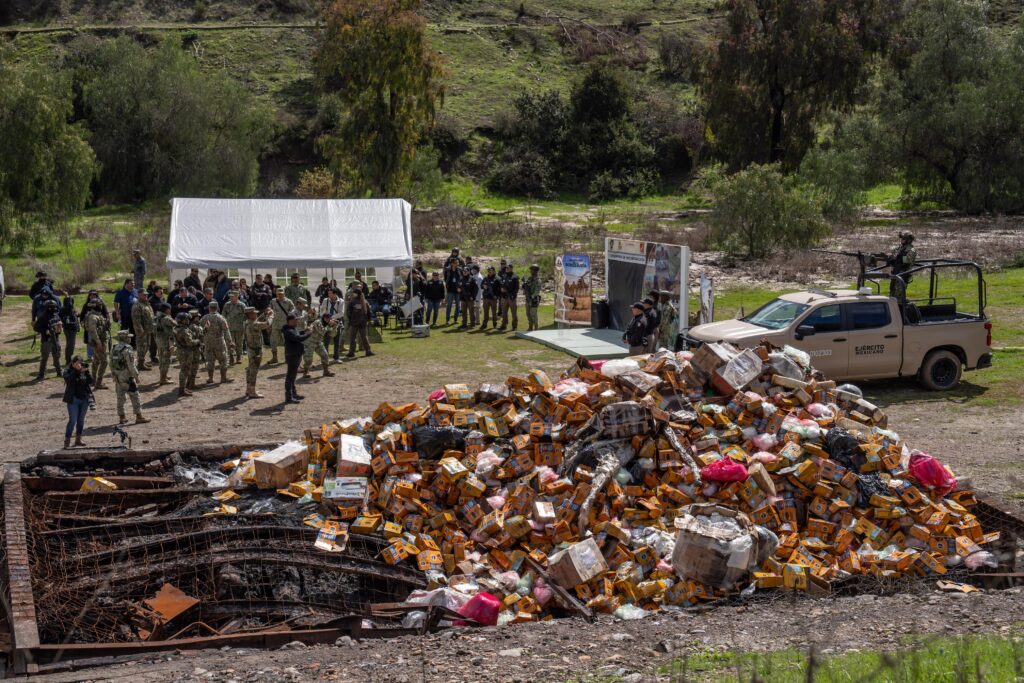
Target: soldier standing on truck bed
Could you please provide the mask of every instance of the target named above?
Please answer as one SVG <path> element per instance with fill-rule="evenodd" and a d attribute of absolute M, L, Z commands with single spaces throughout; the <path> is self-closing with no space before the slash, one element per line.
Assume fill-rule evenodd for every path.
<path fill-rule="evenodd" d="M 899 276 L 902 284 L 895 279 L 890 281 L 890 296 L 903 295 L 912 278 L 912 274 L 903 274 L 914 266 L 917 256 L 917 252 L 913 245 L 915 237 L 911 232 L 899 232 L 900 245 L 887 260 L 887 264 L 891 267 L 892 276 Z"/>

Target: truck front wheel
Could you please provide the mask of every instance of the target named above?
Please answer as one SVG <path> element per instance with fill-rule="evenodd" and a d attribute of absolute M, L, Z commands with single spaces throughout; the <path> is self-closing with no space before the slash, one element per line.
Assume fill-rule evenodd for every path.
<path fill-rule="evenodd" d="M 959 357 L 951 351 L 945 350 L 937 350 L 928 354 L 924 361 L 920 370 L 919 381 L 927 389 L 933 391 L 942 391 L 952 389 L 959 384 L 962 374 L 962 363 Z"/>

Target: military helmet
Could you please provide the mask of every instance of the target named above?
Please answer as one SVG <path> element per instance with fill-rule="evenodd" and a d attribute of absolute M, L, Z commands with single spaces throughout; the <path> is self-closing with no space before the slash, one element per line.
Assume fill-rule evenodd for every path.
<path fill-rule="evenodd" d="M 255 307 L 251 306 L 246 306 L 244 309 L 244 313 L 247 314 L 252 314 L 257 312 Z"/>
<path fill-rule="evenodd" d="M 190 316 L 188 312 L 183 311 L 178 313 L 175 317 L 176 321 L 180 323 L 184 322 L 186 323 L 190 320 Z"/>
<path fill-rule="evenodd" d="M 915 238 L 912 232 L 907 231 L 903 231 L 899 233 L 899 238 L 902 240 L 907 240 L 913 242 Z"/>
<path fill-rule="evenodd" d="M 127 330 L 119 330 L 116 335 L 118 340 L 124 340 L 126 341 L 131 339 L 133 335 Z"/>
<path fill-rule="evenodd" d="M 59 307 L 56 301 L 50 299 L 45 305 L 46 310 L 54 311 L 58 310 Z"/>

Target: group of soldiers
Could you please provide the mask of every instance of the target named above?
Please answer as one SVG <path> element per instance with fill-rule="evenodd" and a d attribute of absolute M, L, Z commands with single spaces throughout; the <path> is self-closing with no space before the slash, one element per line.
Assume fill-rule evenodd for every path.
<path fill-rule="evenodd" d="M 459 329 L 480 329 L 517 330 L 520 290 L 523 294 L 529 332 L 539 328 L 538 315 L 542 286 L 539 265 L 534 264 L 529 267 L 530 275 L 520 280 L 510 260 L 502 259 L 497 267 L 491 266 L 483 270 L 479 264 L 472 263 L 470 256 L 463 259 L 457 247 L 446 260 L 442 272 L 432 272 L 429 278 L 419 265 L 412 271 L 413 293 L 420 297 L 425 307 L 423 323 L 436 327 L 441 305 L 445 303 L 445 325 L 459 323 Z"/>
<path fill-rule="evenodd" d="M 667 290 L 650 290 L 648 297 L 634 303 L 631 308 L 633 316 L 624 333 L 623 340 L 629 347 L 631 355 L 655 352 L 660 348 L 674 349 L 676 341 L 672 338 L 679 312 L 671 302 L 672 293 Z"/>

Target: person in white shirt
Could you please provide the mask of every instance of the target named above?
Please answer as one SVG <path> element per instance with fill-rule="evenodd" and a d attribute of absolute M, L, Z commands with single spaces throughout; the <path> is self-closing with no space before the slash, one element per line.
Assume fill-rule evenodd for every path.
<path fill-rule="evenodd" d="M 338 295 L 336 288 L 330 288 L 327 293 L 327 297 L 320 300 L 318 308 L 318 312 L 321 317 L 325 314 L 329 314 L 332 320 L 336 320 L 338 324 L 336 336 L 334 336 L 332 357 L 334 361 L 340 362 L 341 340 L 343 336 L 342 331 L 344 327 L 344 302 Z"/>

